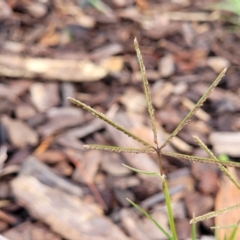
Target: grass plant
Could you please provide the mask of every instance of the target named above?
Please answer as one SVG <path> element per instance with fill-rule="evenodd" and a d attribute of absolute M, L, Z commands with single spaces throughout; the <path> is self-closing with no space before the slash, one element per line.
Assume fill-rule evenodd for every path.
<path fill-rule="evenodd" d="M 197 136 L 193 136 L 194 139 L 203 150 L 207 152 L 208 156 L 207 158 L 197 156 L 193 156 L 171 152 L 164 151 L 163 148 L 172 141 L 172 140 L 178 133 L 191 119 L 196 112 L 202 105 L 220 81 L 225 76 L 226 68 L 222 71 L 205 93 L 195 105 L 194 107 L 170 135 L 160 146 L 157 137 L 157 132 L 154 115 L 154 109 L 152 104 L 148 82 L 146 76 L 146 72 L 142 57 L 137 40 L 135 38 L 134 44 L 141 72 L 144 92 L 146 98 L 148 111 L 151 122 L 153 137 L 155 145 L 153 145 L 140 138 L 115 122 L 111 120 L 103 114 L 99 112 L 82 102 L 71 97 L 68 98 L 72 103 L 88 111 L 105 122 L 143 145 L 143 148 L 128 148 L 115 146 L 91 145 L 84 145 L 88 149 L 103 150 L 113 152 L 121 153 L 121 152 L 137 154 L 142 153 L 155 153 L 158 160 L 159 172 L 147 172 L 125 165 L 123 166 L 132 170 L 132 171 L 150 176 L 159 176 L 159 182 L 162 186 L 162 190 L 164 194 L 167 208 L 169 226 L 170 226 L 171 233 L 169 233 L 160 226 L 145 210 L 135 203 L 128 199 L 127 200 L 137 209 L 154 223 L 159 230 L 163 232 L 168 240 L 176 240 L 178 239 L 175 226 L 174 219 L 168 187 L 167 181 L 162 164 L 162 155 L 185 159 L 194 162 L 198 162 L 217 165 L 226 176 L 240 189 L 240 186 L 237 182 L 231 175 L 225 167 L 229 166 L 234 167 L 240 167 L 240 163 L 218 160 L 210 150 Z M 204 220 L 224 213 L 230 210 L 235 209 L 240 207 L 240 204 L 228 207 L 218 211 L 208 213 L 204 215 L 195 217 L 194 215 L 189 224 L 193 224 L 192 229 L 192 240 L 196 239 L 196 222 Z M 236 229 L 238 225 L 235 224 L 232 239 L 234 239 Z"/>

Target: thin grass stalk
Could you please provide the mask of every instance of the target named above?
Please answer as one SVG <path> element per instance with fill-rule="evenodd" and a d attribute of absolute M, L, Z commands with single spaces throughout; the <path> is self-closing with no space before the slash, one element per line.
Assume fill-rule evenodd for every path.
<path fill-rule="evenodd" d="M 192 224 L 191 233 L 191 238 L 192 240 L 196 240 L 196 224 L 194 224 L 196 223 Z"/>
<path fill-rule="evenodd" d="M 164 193 L 167 209 L 168 218 L 171 231 L 172 232 L 173 240 L 177 240 L 178 239 L 177 237 L 175 225 L 173 213 L 171 205 L 171 201 L 168 189 L 167 181 L 166 180 L 165 175 L 162 175 L 161 177 L 162 181 L 163 193 Z"/>

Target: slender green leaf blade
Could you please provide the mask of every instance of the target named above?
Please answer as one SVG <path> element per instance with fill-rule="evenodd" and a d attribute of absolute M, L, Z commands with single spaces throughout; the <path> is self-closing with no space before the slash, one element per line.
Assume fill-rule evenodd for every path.
<path fill-rule="evenodd" d="M 141 143 L 145 146 L 149 148 L 155 149 L 154 148 L 154 147 L 145 141 L 141 139 L 127 130 L 123 127 L 114 122 L 108 118 L 103 114 L 97 111 L 84 103 L 83 103 L 80 101 L 71 97 L 66 98 L 71 101 L 74 104 L 88 111 L 97 117 L 111 125 L 115 128 L 122 132 L 128 136 Z"/>
<path fill-rule="evenodd" d="M 175 225 L 174 218 L 171 205 L 171 201 L 168 188 L 166 179 L 165 175 L 163 175 L 161 176 L 162 182 L 162 186 L 163 190 L 166 203 L 168 216 L 169 223 L 170 227 L 173 237 L 174 240 L 175 240 L 179 239 L 177 237 Z"/>
<path fill-rule="evenodd" d="M 153 149 L 147 148 L 143 149 L 133 148 L 129 148 L 114 146 L 108 146 L 95 144 L 91 144 L 89 145 L 85 145 L 83 146 L 87 149 L 102 150 L 113 152 L 119 153 L 123 152 L 128 153 L 133 153 L 137 154 L 142 153 L 153 153 L 156 151 Z"/>
<path fill-rule="evenodd" d="M 158 146 L 157 138 L 156 123 L 155 125 L 154 110 L 152 104 L 148 82 L 146 75 L 146 72 L 142 57 L 137 39 L 135 37 L 134 42 L 134 44 L 137 55 L 138 60 L 141 72 L 143 84 L 145 96 L 146 98 L 148 109 L 149 114 L 151 122 L 153 132 L 154 136 L 154 141 L 157 146 Z"/>
<path fill-rule="evenodd" d="M 155 219 L 142 208 L 138 205 L 129 199 L 127 198 L 126 200 L 132 204 L 138 211 L 145 215 L 148 219 L 152 221 L 160 231 L 162 231 L 167 238 L 169 240 L 173 240 L 171 236 L 159 225 Z"/>
<path fill-rule="evenodd" d="M 219 164 L 224 166 L 235 167 L 239 168 L 240 167 L 240 163 L 233 162 L 229 161 L 224 161 L 216 160 L 212 158 L 206 158 L 197 156 L 193 156 L 189 155 L 181 154 L 173 152 L 162 151 L 163 156 L 164 155 L 173 157 L 178 158 L 185 159 L 192 162 L 199 162 L 208 164 L 212 164 L 217 165 Z"/>
<path fill-rule="evenodd" d="M 231 210 L 232 210 L 236 209 L 240 207 L 240 204 L 238 204 L 228 207 L 225 208 L 217 211 L 213 211 L 208 213 L 201 216 L 199 216 L 195 218 L 191 219 L 190 224 L 197 223 L 197 222 L 212 218 L 222 214 Z"/>
<path fill-rule="evenodd" d="M 148 172 L 144 171 L 134 168 L 131 167 L 127 165 L 123 164 L 122 163 L 123 166 L 135 172 L 147 175 L 152 176 L 157 176 L 161 175 L 157 172 Z"/>
<path fill-rule="evenodd" d="M 206 92 L 200 99 L 196 104 L 194 107 L 188 114 L 181 122 L 177 127 L 167 139 L 161 146 L 160 148 L 162 149 L 163 148 L 171 141 L 186 124 L 188 124 L 188 123 L 192 117 L 196 112 L 202 105 L 214 89 L 220 81 L 224 76 L 226 72 L 227 69 L 225 68 L 219 75 L 208 89 Z"/>

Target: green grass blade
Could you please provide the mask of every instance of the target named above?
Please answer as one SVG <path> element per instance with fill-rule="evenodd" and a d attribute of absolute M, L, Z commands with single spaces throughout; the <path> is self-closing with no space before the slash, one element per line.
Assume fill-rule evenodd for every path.
<path fill-rule="evenodd" d="M 99 112 L 82 102 L 71 97 L 66 98 L 71 101 L 74 104 L 88 111 L 94 115 L 112 126 L 122 132 L 128 136 L 132 138 L 140 143 L 141 143 L 148 148 L 150 148 L 154 149 L 154 147 L 145 141 L 141 139 L 127 130 L 123 127 L 114 122 L 108 118 L 103 114 Z"/>
<path fill-rule="evenodd" d="M 171 201 L 169 193 L 166 179 L 164 175 L 161 176 L 162 181 L 163 191 L 166 203 L 168 216 L 169 223 L 171 231 L 173 236 L 173 240 L 177 240 L 178 239 L 177 237 L 175 225 L 174 220 L 174 218 L 171 205 Z"/>
<path fill-rule="evenodd" d="M 129 148 L 114 146 L 108 146 L 95 144 L 91 144 L 89 145 L 84 145 L 84 148 L 89 149 L 99 150 L 103 150 L 113 152 L 119 153 L 123 152 L 128 153 L 133 153 L 137 154 L 142 153 L 153 153 L 156 151 L 153 149 L 147 148 L 143 149 L 133 148 Z"/>
<path fill-rule="evenodd" d="M 131 167 L 127 165 L 123 164 L 122 163 L 123 166 L 135 172 L 147 175 L 152 176 L 158 176 L 161 175 L 157 172 L 147 172 L 134 168 Z"/>
<path fill-rule="evenodd" d="M 168 240 L 173 240 L 173 238 L 160 226 L 154 218 L 152 218 L 150 214 L 149 214 L 142 208 L 138 205 L 133 202 L 129 199 L 127 197 L 127 201 L 131 203 L 138 211 L 145 215 L 148 219 L 152 221 L 161 232 L 162 230 L 162 233 L 166 236 Z"/>
<path fill-rule="evenodd" d="M 225 68 L 218 76 L 212 84 L 208 89 L 206 92 L 200 99 L 196 104 L 194 107 L 188 114 L 181 122 L 177 127 L 167 139 L 161 146 L 160 148 L 162 149 L 163 148 L 171 141 L 186 124 L 190 121 L 192 117 L 196 112 L 202 105 L 214 89 L 220 81 L 224 76 L 226 72 L 227 69 Z"/>
<path fill-rule="evenodd" d="M 188 155 L 176 153 L 174 152 L 170 152 L 162 151 L 163 156 L 164 155 L 173 157 L 178 158 L 185 159 L 192 162 L 199 162 L 209 164 L 219 165 L 218 164 L 225 166 L 233 167 L 238 168 L 240 167 L 240 163 L 233 162 L 229 161 L 223 161 L 216 159 L 216 160 L 212 158 L 207 158 L 195 156 Z"/>
<path fill-rule="evenodd" d="M 154 115 L 154 110 L 152 104 L 148 82 L 146 75 L 146 72 L 142 57 L 139 47 L 139 45 L 137 40 L 135 37 L 134 42 L 134 44 L 137 55 L 138 60 L 142 77 L 143 84 L 144 90 L 145 95 L 147 103 L 149 115 L 150 116 L 151 124 L 154 136 L 154 141 L 157 146 L 158 146 L 157 135 L 155 120 Z"/>
<path fill-rule="evenodd" d="M 237 204 L 235 205 L 221 209 L 222 210 L 214 211 L 210 212 L 201 216 L 196 217 L 192 219 L 191 218 L 190 224 L 197 223 L 197 222 L 205 220 L 211 218 L 215 217 L 231 210 L 232 210 L 236 209 L 240 207 L 240 204 Z"/>

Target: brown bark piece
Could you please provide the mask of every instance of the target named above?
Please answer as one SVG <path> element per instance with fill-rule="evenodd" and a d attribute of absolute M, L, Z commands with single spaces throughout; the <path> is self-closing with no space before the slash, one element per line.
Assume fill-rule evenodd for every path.
<path fill-rule="evenodd" d="M 45 185 L 38 181 L 35 177 L 20 175 L 11 182 L 12 191 L 17 200 L 26 208 L 33 217 L 38 219 L 49 225 L 52 230 L 67 239 L 72 240 L 80 239 L 85 240 L 110 240 L 114 239 L 119 240 L 126 240 L 128 239 L 117 226 L 112 223 L 109 219 L 102 215 L 101 209 L 96 204 L 81 201 L 78 197 L 70 195 L 59 190 Z M 111 231 L 105 231 L 109 229 Z"/>
<path fill-rule="evenodd" d="M 240 203 L 240 191 L 224 174 L 222 181 L 220 189 L 216 197 L 215 204 L 215 211 L 219 210 L 223 208 L 229 207 Z M 233 224 L 236 224 L 240 219 L 240 209 L 238 208 L 225 213 L 220 215 L 215 218 L 215 225 L 218 226 L 225 226 Z M 226 233 L 226 239 L 230 239 L 229 238 L 233 229 L 231 228 L 224 228 L 222 229 L 218 229 L 217 231 L 217 235 L 219 240 L 223 240 Z M 239 182 L 235 169 L 229 167 L 228 170 L 233 178 L 238 182 Z M 235 239 L 240 239 L 240 230 L 239 227 L 235 236 Z"/>

